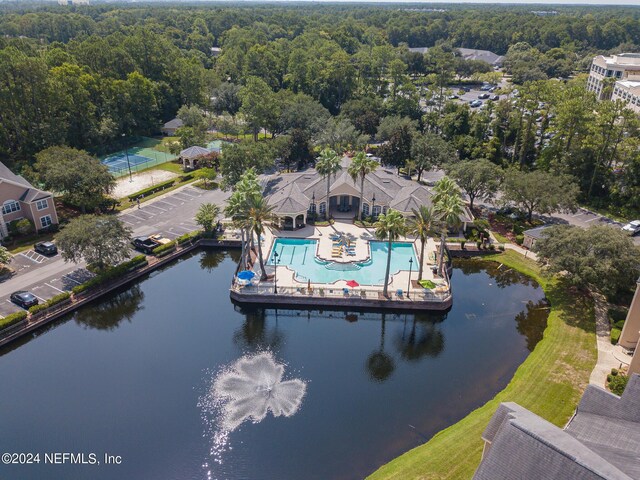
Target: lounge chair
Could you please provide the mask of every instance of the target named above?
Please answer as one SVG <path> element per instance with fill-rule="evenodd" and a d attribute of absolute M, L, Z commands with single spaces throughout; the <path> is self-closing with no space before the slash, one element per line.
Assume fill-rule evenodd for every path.
<path fill-rule="evenodd" d="M 397 289 L 396 294 L 397 297 L 399 298 L 403 298 L 403 290 L 401 289 Z"/>

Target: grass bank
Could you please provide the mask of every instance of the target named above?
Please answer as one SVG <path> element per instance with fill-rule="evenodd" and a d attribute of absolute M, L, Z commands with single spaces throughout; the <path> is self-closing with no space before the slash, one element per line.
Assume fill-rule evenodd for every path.
<path fill-rule="evenodd" d="M 574 294 L 560 278 L 543 275 L 536 263 L 513 251 L 482 258 L 495 260 L 533 277 L 543 288 L 552 306 L 543 338 L 515 373 L 510 383 L 491 400 L 457 423 L 438 433 L 429 441 L 386 464 L 370 476 L 370 480 L 391 479 L 470 479 L 480 461 L 483 445 L 481 434 L 501 401 L 513 401 L 528 409 L 560 427 L 564 426 L 572 414 L 588 382 L 590 374 L 596 362 L 595 326 L 593 300 L 581 294 Z"/>

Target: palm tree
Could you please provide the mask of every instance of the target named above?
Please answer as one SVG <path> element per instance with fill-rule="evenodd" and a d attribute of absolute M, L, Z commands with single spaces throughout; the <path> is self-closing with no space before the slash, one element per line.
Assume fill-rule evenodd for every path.
<path fill-rule="evenodd" d="M 441 196 L 435 205 L 434 209 L 437 215 L 442 222 L 443 226 L 441 234 L 441 245 L 438 266 L 438 270 L 441 274 L 444 260 L 444 241 L 446 230 L 452 228 L 459 228 L 461 221 L 461 217 L 464 213 L 462 198 L 457 194 L 453 194 L 448 196 Z"/>
<path fill-rule="evenodd" d="M 359 177 L 360 179 L 360 196 L 359 203 L 358 220 L 362 220 L 363 195 L 364 193 L 364 182 L 366 175 L 374 172 L 378 166 L 378 162 L 371 158 L 367 157 L 363 151 L 359 151 L 354 157 L 348 169 L 349 174 L 355 183 Z"/>
<path fill-rule="evenodd" d="M 462 193 L 457 185 L 450 177 L 445 176 L 437 182 L 436 182 L 433 189 L 434 193 L 432 200 L 435 206 L 436 205 L 442 202 L 446 198 L 455 196 L 460 197 Z"/>
<path fill-rule="evenodd" d="M 336 175 L 342 168 L 340 158 L 333 149 L 326 148 L 321 151 L 320 156 L 316 163 L 316 169 L 319 174 L 327 179 L 326 201 L 325 212 L 325 218 L 328 218 L 329 214 L 329 205 L 330 183 L 331 177 Z"/>
<path fill-rule="evenodd" d="M 205 203 L 201 204 L 195 216 L 195 220 L 197 224 L 201 226 L 204 230 L 206 234 L 210 234 L 212 231 L 217 218 L 220 212 L 219 206 L 211 203 Z"/>
<path fill-rule="evenodd" d="M 421 245 L 419 263 L 419 268 L 418 281 L 422 280 L 424 254 L 425 246 L 429 235 L 433 230 L 436 223 L 436 215 L 432 207 L 420 206 L 419 210 L 411 209 L 415 218 L 410 220 L 409 223 L 408 228 L 411 233 L 420 239 Z"/>
<path fill-rule="evenodd" d="M 384 284 L 383 295 L 388 297 L 388 285 L 390 273 L 391 254 L 393 241 L 397 240 L 399 236 L 403 235 L 406 230 L 405 220 L 401 213 L 390 209 L 387 214 L 381 214 L 377 221 L 374 225 L 375 229 L 375 236 L 379 239 L 388 241 L 388 250 L 386 270 Z"/>
<path fill-rule="evenodd" d="M 250 231 L 244 225 L 242 219 L 246 217 L 246 203 L 248 196 L 261 195 L 261 189 L 254 169 L 250 169 L 242 175 L 240 181 L 234 186 L 234 191 L 228 200 L 227 205 L 224 210 L 225 214 L 232 219 L 241 232 L 242 243 L 241 266 L 242 269 L 246 268 L 250 241 L 253 237 Z"/>
<path fill-rule="evenodd" d="M 264 265 L 264 259 L 262 249 L 262 244 L 260 239 L 265 230 L 266 225 L 274 219 L 273 210 L 273 206 L 270 206 L 261 194 L 248 196 L 245 203 L 244 210 L 241 215 L 240 222 L 249 232 L 256 235 L 257 239 L 259 261 L 261 269 L 261 280 L 266 280 L 267 276 Z"/>

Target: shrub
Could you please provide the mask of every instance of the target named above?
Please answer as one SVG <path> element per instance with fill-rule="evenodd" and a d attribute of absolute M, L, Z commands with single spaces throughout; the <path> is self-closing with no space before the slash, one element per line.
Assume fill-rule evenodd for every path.
<path fill-rule="evenodd" d="M 124 275 L 149 263 L 144 255 L 139 255 L 126 262 L 124 262 L 103 272 L 84 283 L 73 287 L 72 291 L 75 295 L 98 286 L 111 280 Z"/>
<path fill-rule="evenodd" d="M 22 235 L 26 235 L 33 232 L 34 231 L 34 227 L 32 223 L 29 219 L 25 218 L 22 218 L 16 222 L 16 228 L 18 232 Z"/>
<path fill-rule="evenodd" d="M 505 248 L 506 247 L 502 244 L 500 244 L 499 246 L 498 244 L 498 249 L 502 252 L 504 252 Z"/>
<path fill-rule="evenodd" d="M 152 250 L 152 254 L 156 256 L 157 257 L 161 257 L 166 255 L 170 253 L 176 249 L 176 242 L 172 241 L 157 247 Z"/>
<path fill-rule="evenodd" d="M 41 304 L 36 305 L 29 308 L 29 312 L 32 314 L 36 314 L 53 306 L 66 301 L 70 298 L 70 292 L 64 292 L 60 294 L 53 297 L 47 301 Z"/>
<path fill-rule="evenodd" d="M 618 369 L 614 368 L 612 368 L 611 371 L 611 375 L 613 376 L 617 376 L 619 373 Z"/>
<path fill-rule="evenodd" d="M 611 375 L 607 377 L 608 382 L 608 386 L 611 392 L 619 396 L 623 393 L 626 386 L 628 382 L 629 377 L 625 375 L 620 374 L 618 375 Z"/>
<path fill-rule="evenodd" d="M 0 320 L 0 330 L 7 328 L 13 325 L 18 323 L 23 320 L 27 317 L 27 311 L 18 311 L 7 316 L 1 319 Z"/>
<path fill-rule="evenodd" d="M 143 198 L 152 194 L 170 187 L 176 182 L 172 179 L 155 185 L 139 191 L 132 194 L 128 197 L 130 201 L 134 201 L 139 198 Z"/>
<path fill-rule="evenodd" d="M 181 245 L 185 243 L 190 241 L 194 241 L 202 237 L 203 236 L 203 232 L 199 231 L 193 231 L 176 238 L 175 241 L 177 245 Z"/>
<path fill-rule="evenodd" d="M 611 343 L 615 346 L 618 342 L 621 334 L 621 330 L 615 327 L 611 329 Z"/>
<path fill-rule="evenodd" d="M 517 234 L 515 238 L 515 240 L 518 245 L 522 245 L 524 241 L 524 235 L 522 234 Z"/>
<path fill-rule="evenodd" d="M 495 246 L 494 244 L 490 244 L 489 247 L 489 249 L 493 251 L 494 249 L 495 251 Z"/>

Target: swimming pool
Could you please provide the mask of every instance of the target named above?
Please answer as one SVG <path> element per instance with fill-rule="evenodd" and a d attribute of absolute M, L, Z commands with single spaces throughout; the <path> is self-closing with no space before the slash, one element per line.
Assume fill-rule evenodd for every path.
<path fill-rule="evenodd" d="M 268 259 L 268 264 L 273 266 L 273 253 L 277 252 L 279 256 L 278 266 L 287 266 L 296 272 L 296 279 L 300 281 L 310 281 L 316 283 L 331 283 L 341 280 L 354 280 L 363 285 L 382 285 L 384 281 L 388 249 L 388 242 L 378 241 L 369 241 L 371 257 L 365 262 L 341 263 L 319 260 L 316 255 L 318 241 L 310 239 L 277 238 Z M 419 266 L 414 253 L 413 243 L 397 242 L 392 247 L 390 275 L 402 270 L 409 270 L 409 260 L 412 259 L 414 270 Z"/>

